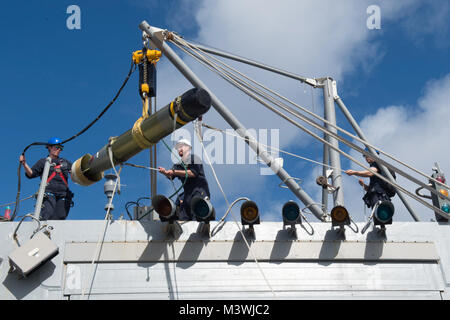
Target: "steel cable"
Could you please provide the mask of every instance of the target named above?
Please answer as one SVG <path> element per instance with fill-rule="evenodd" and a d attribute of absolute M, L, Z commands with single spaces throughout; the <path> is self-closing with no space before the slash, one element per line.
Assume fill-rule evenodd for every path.
<path fill-rule="evenodd" d="M 382 154 L 395 161 L 403 165 L 409 169 L 413 171 L 438 184 L 450 189 L 450 187 L 444 183 L 420 171 L 396 158 L 384 151 L 374 146 L 368 142 L 354 135 L 338 126 L 319 116 L 314 113 L 290 100 L 267 87 L 256 81 L 248 77 L 234 68 L 225 63 L 219 59 L 217 59 L 209 54 L 198 48 L 195 48 L 195 45 L 184 40 L 176 37 L 176 40 L 181 40 L 181 42 L 188 46 L 193 50 L 197 50 L 201 52 L 224 66 L 229 69 L 266 90 L 299 109 L 334 128 L 344 133 L 354 139 L 360 142 L 377 150 Z M 230 74 L 229 72 L 222 68 L 221 69 Z M 314 99 L 313 102 L 314 105 Z"/>
<path fill-rule="evenodd" d="M 76 134 L 69 138 L 62 141 L 61 144 L 64 144 L 76 138 L 85 132 L 101 118 L 112 105 L 116 100 L 127 83 L 132 74 L 136 70 L 136 65 L 132 62 L 128 73 L 126 77 L 118 91 L 114 97 L 110 102 L 101 112 L 95 119 L 84 128 Z M 22 164 L 20 162 L 17 170 L 18 182 L 18 186 L 14 210 L 11 216 L 11 221 L 13 221 L 18 213 L 18 206 L 21 189 L 21 168 Z M 40 145 L 47 145 L 47 142 L 34 142 L 26 147 L 22 152 L 22 155 L 25 155 L 25 153 L 31 146 Z"/>
<path fill-rule="evenodd" d="M 250 78 L 212 56 L 208 55 L 213 59 L 224 65 L 240 75 L 274 94 L 280 98 L 292 104 L 308 114 L 310 114 L 340 131 L 348 135 L 358 141 L 380 151 L 382 153 L 393 160 L 396 161 L 410 169 L 436 183 L 445 187 L 450 188 L 449 186 L 404 163 L 367 142 L 339 127 L 291 101 Z M 345 143 L 347 140 L 343 141 L 334 133 L 325 129 L 321 126 L 297 112 L 288 106 L 277 101 L 273 97 L 250 85 L 238 78 L 230 72 L 221 67 L 218 68 L 222 69 L 228 75 L 245 87 L 277 105 L 286 111 L 324 132 L 335 137 L 339 140 Z M 438 192 L 427 184 L 425 184 L 411 176 L 407 174 L 403 171 L 393 166 L 376 156 L 364 150 L 363 154 L 368 155 L 376 160 L 389 167 L 401 175 L 425 188 L 436 195 L 441 196 Z M 201 59 L 204 65 L 206 63 L 210 65 L 210 70 L 217 73 L 227 81 L 231 82 L 222 76 L 221 71 L 218 71 L 214 65 L 209 62 L 202 55 L 197 53 L 200 57 L 192 56 L 198 60 Z M 449 201 L 450 197 L 442 196 Z M 191 54 L 182 48 L 181 49 L 187 53 Z M 389 180 L 388 183 L 392 184 Z"/>
<path fill-rule="evenodd" d="M 212 231 L 211 235 L 215 234 L 214 232 L 219 225 L 224 222 L 224 220 L 228 213 L 231 212 L 234 221 L 249 251 L 252 255 L 255 262 L 267 285 L 271 291 L 273 296 L 276 297 L 276 295 L 274 291 L 260 265 L 244 234 L 242 230 L 239 226 L 238 222 L 236 218 L 232 212 L 231 209 L 237 201 L 248 198 L 240 198 L 236 200 L 230 205 L 225 193 L 216 174 L 215 170 L 209 157 L 207 153 L 200 135 L 198 131 L 198 127 L 196 127 L 195 132 L 198 139 L 206 156 L 208 163 L 211 168 L 214 177 L 218 186 L 221 191 L 228 206 L 228 210 Z"/>
<path fill-rule="evenodd" d="M 209 62 L 205 62 L 206 66 L 211 70 L 219 74 L 223 78 L 238 88 L 242 91 L 256 100 L 277 114 L 325 144 L 326 144 L 346 157 L 372 173 L 384 181 L 390 184 L 404 192 L 414 199 L 448 219 L 450 216 L 440 209 L 430 205 L 421 199 L 420 199 L 396 183 L 394 183 L 375 172 L 352 157 L 311 132 L 298 123 L 272 107 L 252 93 L 248 85 L 242 84 L 241 80 L 230 79 L 230 76 L 222 73 Z M 422 186 L 432 192 L 437 193 L 433 188 L 431 191 L 429 186 L 424 184 L 408 174 L 366 151 L 347 140 L 340 137 L 339 136 L 308 119 L 302 115 L 295 113 L 293 114 L 312 126 L 326 133 L 361 153 L 374 158 L 384 165 L 392 169 L 408 179 Z M 292 110 L 277 101 L 272 101 L 273 103 L 292 114 Z M 205 60 L 205 58 L 201 59 L 191 54 L 175 43 L 178 47 L 198 60 Z M 257 94 L 267 98 L 267 97 L 258 93 Z"/>

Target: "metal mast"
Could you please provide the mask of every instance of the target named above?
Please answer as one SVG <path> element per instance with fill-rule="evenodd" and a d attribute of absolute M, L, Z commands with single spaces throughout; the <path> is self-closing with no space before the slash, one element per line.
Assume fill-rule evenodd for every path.
<path fill-rule="evenodd" d="M 299 199 L 304 203 L 319 220 L 324 221 L 324 213 L 321 207 L 314 202 L 310 197 L 283 168 L 279 167 L 272 157 L 261 144 L 257 141 L 228 109 L 208 88 L 169 46 L 163 39 L 163 34 L 164 30 L 150 26 L 145 20 L 138 26 L 141 30 L 147 33 L 152 43 L 158 47 L 174 65 L 195 87 L 205 89 L 211 96 L 212 105 L 225 120 L 241 137 L 245 139 L 248 144 L 256 153 L 278 176 L 295 195 Z"/>
<path fill-rule="evenodd" d="M 341 165 L 339 153 L 335 149 L 325 146 L 328 150 L 330 164 L 333 168 L 332 178 L 333 186 L 337 189 L 333 194 L 334 202 L 334 206 L 344 206 L 344 199 L 342 185 Z M 323 79 L 323 86 L 324 108 L 324 118 L 330 123 L 336 127 L 336 116 L 333 95 L 333 82 L 331 78 Z M 328 142 L 339 150 L 339 145 L 337 140 L 327 135 L 325 135 Z M 324 126 L 330 131 L 337 134 L 337 129 L 327 124 Z"/>
<path fill-rule="evenodd" d="M 330 106 L 333 100 L 337 103 L 343 113 L 361 140 L 368 142 L 359 126 L 337 93 L 336 82 L 330 79 L 315 79 L 305 77 L 273 67 L 217 49 L 208 47 L 199 44 L 195 44 L 198 48 L 206 52 L 250 65 L 275 73 L 300 81 L 315 88 L 322 87 L 324 91 L 324 99 L 332 93 L 332 99 L 329 101 L 325 101 L 325 110 L 329 109 L 326 105 Z M 408 211 L 415 221 L 419 221 L 419 219 L 407 201 L 403 193 L 398 192 L 399 197 Z M 339 154 L 334 150 L 328 146 L 324 145 L 323 163 L 328 165 L 330 161 L 330 151 L 334 153 L 339 159 Z M 389 171 L 385 166 L 380 164 L 380 168 L 388 179 L 392 182 L 395 182 L 395 180 Z M 324 188 L 322 195 L 322 203 L 325 209 L 327 208 L 328 198 L 328 193 Z M 335 202 L 343 200 L 343 196 L 341 188 L 335 192 Z M 340 177 L 333 176 L 333 182 L 336 188 L 341 182 Z M 376 155 L 375 151 L 372 147 L 365 145 L 373 155 Z M 331 91 L 326 89 L 324 83 L 319 83 L 323 80 L 326 82 L 328 87 L 333 89 Z M 324 139 L 330 142 L 326 134 L 324 134 Z M 326 176 L 326 169 L 324 166 L 323 175 Z M 335 114 L 334 105 L 331 112 Z M 332 130 L 333 128 L 325 125 L 328 129 Z M 326 121 L 332 121 L 325 116 Z M 337 161 L 336 157 L 333 161 Z M 339 165 L 340 169 L 340 163 L 338 159 Z"/>

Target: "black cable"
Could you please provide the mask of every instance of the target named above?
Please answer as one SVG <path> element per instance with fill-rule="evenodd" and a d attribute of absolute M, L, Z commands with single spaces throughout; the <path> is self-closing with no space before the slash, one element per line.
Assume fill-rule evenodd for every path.
<path fill-rule="evenodd" d="M 99 120 L 115 101 L 117 99 L 121 92 L 124 87 L 128 81 L 130 77 L 137 67 L 133 61 L 131 64 L 131 66 L 127 76 L 122 85 L 118 91 L 113 99 L 96 118 L 92 122 L 79 132 L 73 136 L 63 141 L 61 144 L 64 144 L 74 139 L 82 134 L 86 131 L 94 124 Z M 134 70 L 133 68 L 134 65 Z"/>
<path fill-rule="evenodd" d="M 100 119 L 116 100 L 127 83 L 130 77 L 136 68 L 136 63 L 132 62 L 127 76 L 120 88 L 112 100 L 102 111 L 95 119 L 79 132 L 71 137 L 61 142 L 62 145 L 74 139 L 79 136 L 85 132 Z M 21 164 L 19 161 L 19 165 L 17 173 L 18 177 L 18 188 L 16 196 L 15 206 L 10 221 L 14 220 L 18 212 L 18 206 L 20 194 L 21 186 Z M 40 145 L 46 145 L 49 143 L 43 142 L 35 142 L 30 144 L 23 150 L 22 155 L 25 155 L 25 153 L 31 146 Z"/>
<path fill-rule="evenodd" d="M 128 216 L 129 216 L 130 220 L 134 220 L 133 219 L 131 215 L 128 210 L 128 209 L 132 203 L 133 204 L 134 204 L 138 206 L 140 205 L 138 203 L 133 201 L 130 201 L 126 203 L 125 206 L 126 211 Z"/>

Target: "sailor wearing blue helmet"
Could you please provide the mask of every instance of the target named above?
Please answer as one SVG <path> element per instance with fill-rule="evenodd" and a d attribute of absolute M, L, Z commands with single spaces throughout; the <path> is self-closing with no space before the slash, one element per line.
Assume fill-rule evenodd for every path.
<path fill-rule="evenodd" d="M 53 137 L 48 140 L 46 147 L 49 153 L 48 155 L 51 159 L 51 165 L 47 181 L 47 185 L 45 190 L 45 194 L 40 215 L 40 220 L 64 220 L 68 215 L 70 208 L 73 204 L 72 200 L 73 194 L 69 189 L 68 184 L 68 177 L 69 177 L 72 164 L 70 161 L 60 157 L 60 153 L 63 149 L 62 140 L 56 137 Z M 39 160 L 30 168 L 26 161 L 25 156 L 21 155 L 19 159 L 21 164 L 24 166 L 26 177 L 30 179 L 38 177 L 42 177 L 46 160 L 46 157 Z"/>

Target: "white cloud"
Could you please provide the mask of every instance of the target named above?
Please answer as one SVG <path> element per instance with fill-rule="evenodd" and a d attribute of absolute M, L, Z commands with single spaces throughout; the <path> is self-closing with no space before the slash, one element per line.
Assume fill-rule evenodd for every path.
<path fill-rule="evenodd" d="M 369 5 L 374 4 L 372 0 L 335 1 L 331 0 L 313 1 L 287 1 L 279 2 L 255 0 L 240 1 L 218 0 L 197 2 L 195 7 L 197 12 L 189 12 L 189 16 L 194 15 L 198 26 L 197 41 L 295 73 L 312 78 L 330 76 L 339 81 L 344 81 L 346 75 L 358 70 L 369 72 L 382 59 L 383 53 L 377 37 L 382 34 L 384 23 L 402 18 L 413 12 L 420 0 L 404 0 L 380 4 L 382 12 L 382 31 L 368 31 L 366 24 L 367 15 L 366 10 Z M 310 152 L 312 139 L 299 130 L 260 106 L 253 101 L 212 74 L 186 58 L 189 65 L 209 87 L 241 121 L 248 128 L 280 128 L 280 148 L 288 148 L 295 153 Z M 271 188 L 278 188 L 269 177 L 258 175 L 259 168 L 235 165 L 229 166 L 216 166 L 217 173 L 225 190 L 230 196 L 245 195 L 267 192 Z M 239 69 L 303 106 L 312 108 L 310 88 L 298 82 L 246 66 L 239 65 Z M 159 85 L 159 99 L 169 100 L 191 87 L 168 63 L 162 62 L 159 74 L 160 83 L 170 83 L 170 86 Z M 391 107 L 386 110 L 392 116 L 384 120 L 394 122 L 399 121 L 409 125 L 411 120 L 400 107 Z M 214 109 L 205 116 L 205 122 L 220 128 L 229 128 Z M 380 141 L 396 134 L 396 130 L 384 131 L 381 136 L 376 136 L 371 126 L 363 125 L 370 137 Z M 209 179 L 213 199 L 223 199 L 212 177 L 210 169 L 204 166 Z M 323 105 L 320 90 L 316 90 L 314 110 L 320 113 Z M 345 192 L 346 196 L 362 192 L 349 186 Z M 314 189 L 304 189 L 315 199 L 316 185 Z M 313 154 L 314 159 L 321 158 L 320 154 Z M 290 172 L 292 176 L 299 176 L 299 172 Z M 293 160 L 289 159 L 284 163 L 291 164 Z M 308 177 L 302 176 L 306 182 Z M 190 4 L 191 0 L 184 2 Z"/>

